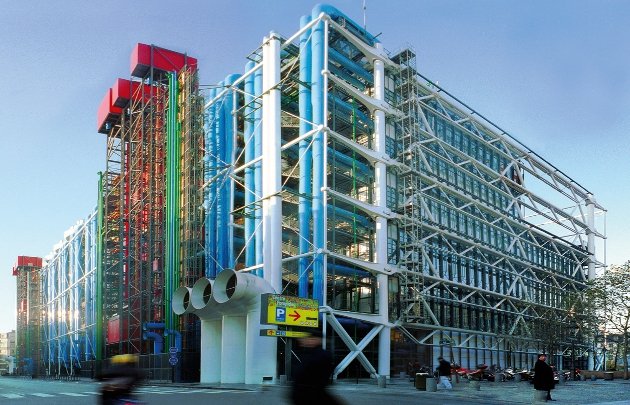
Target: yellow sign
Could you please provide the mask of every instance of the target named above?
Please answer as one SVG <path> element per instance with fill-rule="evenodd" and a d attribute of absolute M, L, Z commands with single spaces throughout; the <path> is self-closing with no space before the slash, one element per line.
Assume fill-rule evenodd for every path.
<path fill-rule="evenodd" d="M 261 310 L 261 324 L 270 324 L 294 326 L 311 327 L 315 328 L 319 326 L 319 304 L 317 300 L 294 297 L 276 294 L 263 294 L 261 297 L 262 301 Z"/>
<path fill-rule="evenodd" d="M 260 336 L 279 337 L 300 338 L 312 336 L 309 332 L 293 331 L 277 330 L 269 329 L 260 329 Z"/>

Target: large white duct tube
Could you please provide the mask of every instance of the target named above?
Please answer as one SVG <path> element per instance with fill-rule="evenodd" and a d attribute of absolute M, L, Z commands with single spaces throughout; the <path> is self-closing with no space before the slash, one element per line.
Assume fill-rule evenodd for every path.
<path fill-rule="evenodd" d="M 201 338 L 200 369 L 200 381 L 206 383 L 221 383 L 222 339 L 222 315 L 215 300 L 213 298 L 213 280 L 204 277 L 196 281 L 192 289 L 190 302 L 195 314 L 200 318 Z"/>
<path fill-rule="evenodd" d="M 261 294 L 275 292 L 270 284 L 263 279 L 254 275 L 230 270 L 223 270 L 217 277 L 214 284 L 214 300 L 218 303 L 224 314 L 222 327 L 223 352 L 221 372 L 221 382 L 228 383 L 260 384 L 264 377 L 275 378 L 276 370 L 277 342 L 272 338 L 260 336 L 260 328 Z"/>
<path fill-rule="evenodd" d="M 172 305 L 173 312 L 177 315 L 182 315 L 192 313 L 194 309 L 190 302 L 191 298 L 192 288 L 182 286 L 177 289 L 173 294 Z"/>
<path fill-rule="evenodd" d="M 201 350 L 200 383 L 235 383 L 260 384 L 264 379 L 275 379 L 276 371 L 276 339 L 260 335 L 261 294 L 275 292 L 271 285 L 264 279 L 251 274 L 239 272 L 227 269 L 220 272 L 214 281 L 206 278 L 199 279 L 192 288 L 181 287 L 174 293 L 172 308 L 176 314 L 193 313 L 201 319 Z"/>

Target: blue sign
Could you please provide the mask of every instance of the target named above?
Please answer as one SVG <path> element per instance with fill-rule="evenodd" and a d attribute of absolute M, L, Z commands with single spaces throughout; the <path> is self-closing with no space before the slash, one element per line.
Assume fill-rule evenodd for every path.
<path fill-rule="evenodd" d="M 170 365 L 173 366 L 177 365 L 178 361 L 178 358 L 176 357 L 170 357 L 169 360 Z"/>
<path fill-rule="evenodd" d="M 279 322 L 285 322 L 286 320 L 286 309 L 283 307 L 276 307 L 276 321 Z"/>

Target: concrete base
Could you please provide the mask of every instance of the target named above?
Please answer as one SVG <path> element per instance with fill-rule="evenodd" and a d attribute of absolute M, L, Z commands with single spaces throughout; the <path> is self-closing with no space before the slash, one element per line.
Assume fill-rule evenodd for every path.
<path fill-rule="evenodd" d="M 437 383 L 435 379 L 433 378 L 427 378 L 426 383 L 426 391 L 429 392 L 436 392 L 437 390 Z"/>
<path fill-rule="evenodd" d="M 378 376 L 377 379 L 377 383 L 379 388 L 386 388 L 386 376 Z"/>

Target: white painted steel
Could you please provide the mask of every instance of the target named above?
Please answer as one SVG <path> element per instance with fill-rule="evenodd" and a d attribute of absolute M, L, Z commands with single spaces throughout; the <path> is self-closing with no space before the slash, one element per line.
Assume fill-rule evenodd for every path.
<path fill-rule="evenodd" d="M 282 199 L 280 194 L 281 190 L 281 105 L 281 93 L 278 87 L 280 80 L 280 41 L 275 33 L 271 33 L 269 38 L 263 43 L 263 97 L 262 150 L 263 162 L 262 166 L 263 176 L 263 234 L 264 246 L 263 250 L 264 264 L 264 279 L 279 293 L 282 288 L 281 260 L 282 256 Z"/>

